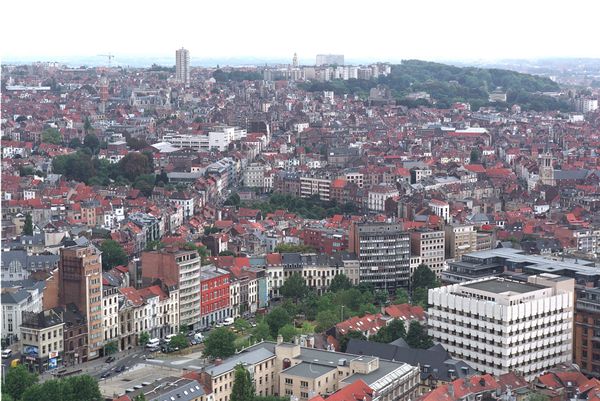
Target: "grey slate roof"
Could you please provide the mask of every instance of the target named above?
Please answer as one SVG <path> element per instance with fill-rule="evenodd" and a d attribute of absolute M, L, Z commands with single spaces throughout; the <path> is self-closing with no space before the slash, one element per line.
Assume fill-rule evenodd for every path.
<path fill-rule="evenodd" d="M 333 370 L 337 370 L 337 365 L 329 366 L 320 365 L 315 363 L 307 362 L 302 362 L 283 371 L 282 373 L 295 376 L 311 378 L 317 378 L 322 376 Z"/>
<path fill-rule="evenodd" d="M 225 360 L 219 365 L 213 365 L 206 367 L 205 371 L 213 377 L 215 377 L 232 370 L 239 364 L 242 363 L 255 364 L 270 358 L 276 354 L 265 348 L 256 348 L 256 349 L 238 354 Z"/>
<path fill-rule="evenodd" d="M 457 378 L 466 376 L 463 367 L 468 369 L 468 375 L 472 374 L 476 371 L 465 362 L 452 359 L 448 352 L 439 344 L 425 350 L 399 346 L 391 344 L 385 344 L 361 340 L 351 339 L 348 344 L 346 352 L 361 355 L 366 355 L 377 356 L 382 359 L 404 362 L 414 366 L 421 365 L 421 380 L 433 375 L 442 380 L 451 380 L 448 369 L 453 369 Z M 428 372 L 424 372 L 423 366 L 429 365 Z"/>

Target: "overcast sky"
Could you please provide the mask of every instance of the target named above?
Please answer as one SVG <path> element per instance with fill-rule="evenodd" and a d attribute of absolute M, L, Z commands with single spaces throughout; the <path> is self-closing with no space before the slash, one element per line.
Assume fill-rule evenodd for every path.
<path fill-rule="evenodd" d="M 1 54 L 3 60 L 37 59 L 42 60 L 64 59 L 70 57 L 91 57 L 110 52 L 119 57 L 174 57 L 175 50 L 182 46 L 190 50 L 192 58 L 239 58 L 290 59 L 296 51 L 302 63 L 314 63 L 315 55 L 321 53 L 345 54 L 346 59 L 392 61 L 411 58 L 431 60 L 462 60 L 555 57 L 600 57 L 600 2 L 593 0 L 544 1 L 530 0 L 396 0 L 372 1 L 304 0 L 300 1 L 274 0 L 141 1 L 135 0 L 103 0 L 92 2 L 53 0 L 3 1 L 0 29 L 2 39 Z"/>

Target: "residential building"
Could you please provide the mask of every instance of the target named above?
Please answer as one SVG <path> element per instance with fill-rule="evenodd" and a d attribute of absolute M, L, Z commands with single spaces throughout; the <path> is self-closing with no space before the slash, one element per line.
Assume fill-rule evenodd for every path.
<path fill-rule="evenodd" d="M 344 55 L 324 54 L 318 54 L 316 57 L 316 66 L 329 66 L 336 65 L 343 66 L 344 64 Z"/>
<path fill-rule="evenodd" d="M 439 279 L 445 264 L 445 236 L 444 231 L 430 230 L 418 230 L 410 232 L 411 242 L 411 257 L 416 256 L 420 257 L 420 263 L 429 267 L 436 275 Z"/>
<path fill-rule="evenodd" d="M 21 350 L 21 362 L 27 366 L 33 372 L 40 373 L 57 368 L 58 364 L 62 362 L 63 358 L 64 345 L 63 340 L 63 316 L 52 309 L 37 313 L 33 312 L 24 312 L 23 317 L 22 324 L 20 328 Z"/>
<path fill-rule="evenodd" d="M 410 235 L 402 230 L 402 225 L 393 223 L 356 223 L 351 226 L 350 245 L 350 251 L 357 255 L 360 265 L 360 281 L 373 283 L 378 290 L 384 290 L 392 292 L 399 287 L 408 288 L 410 277 Z"/>
<path fill-rule="evenodd" d="M 190 58 L 189 51 L 183 48 L 176 50 L 176 79 L 187 87 L 190 85 Z"/>
<path fill-rule="evenodd" d="M 451 217 L 449 211 L 449 205 L 447 202 L 435 199 L 433 199 L 429 202 L 429 206 L 434 214 L 442 218 L 446 224 L 451 222 Z"/>
<path fill-rule="evenodd" d="M 200 306 L 201 302 L 200 293 L 200 276 L 201 260 L 197 251 L 193 250 L 185 250 L 174 247 L 167 247 L 157 251 L 143 252 L 141 259 L 142 279 L 145 285 L 151 285 L 156 279 L 160 279 L 169 286 L 177 286 L 179 289 L 179 321 L 181 325 L 186 325 L 191 328 L 196 329 L 200 321 Z"/>
<path fill-rule="evenodd" d="M 40 313 L 43 309 L 42 299 L 45 286 L 45 282 L 41 281 L 24 280 L 20 282 L 12 282 L 10 286 L 6 286 L 3 280 L 3 286 L 1 295 L 2 313 L 2 340 L 9 344 L 18 341 L 19 332 L 22 321 L 22 313 L 27 312 Z"/>
<path fill-rule="evenodd" d="M 587 288 L 579 292 L 577 296 L 575 316 L 574 345 L 574 361 L 581 369 L 584 374 L 598 378 L 600 378 L 600 288 Z"/>
<path fill-rule="evenodd" d="M 88 327 L 88 359 L 98 358 L 104 343 L 103 311 L 102 270 L 101 252 L 93 245 L 73 246 L 60 250 L 59 280 L 59 303 L 64 306 L 73 303 L 80 312 L 86 315 Z"/>
<path fill-rule="evenodd" d="M 330 201 L 330 194 L 331 180 L 327 178 L 321 178 L 305 176 L 301 176 L 300 179 L 300 197 L 307 198 L 316 195 L 322 200 L 326 201 Z"/>
<path fill-rule="evenodd" d="M 63 349 L 64 347 L 63 361 L 66 366 L 71 366 L 88 360 L 88 335 L 87 331 L 88 327 L 85 315 L 79 311 L 74 304 L 69 304 L 64 307 L 59 307 L 52 309 L 58 314 L 63 317 Z"/>
<path fill-rule="evenodd" d="M 519 372 L 529 381 L 549 368 L 564 362 L 572 362 L 573 342 L 574 279 L 550 274 L 542 274 L 528 277 L 527 283 L 494 277 L 441 287 L 429 290 L 428 331 L 434 341 L 440 343 L 456 358 L 466 361 L 478 371 L 498 375 L 512 371 Z"/>
<path fill-rule="evenodd" d="M 231 312 L 230 307 L 230 273 L 213 265 L 207 265 L 201 267 L 200 276 L 201 314 L 201 323 L 203 327 L 208 326 L 221 321 L 225 318 L 230 316 Z"/>
<path fill-rule="evenodd" d="M 445 240 L 446 258 L 456 260 L 460 260 L 462 255 L 476 251 L 477 239 L 477 234 L 474 225 L 465 225 L 453 224 L 445 226 Z"/>
<path fill-rule="evenodd" d="M 376 211 L 381 212 L 385 211 L 385 203 L 387 199 L 400 195 L 398 189 L 393 185 L 378 185 L 372 187 L 368 192 L 368 209 L 372 211 Z"/>

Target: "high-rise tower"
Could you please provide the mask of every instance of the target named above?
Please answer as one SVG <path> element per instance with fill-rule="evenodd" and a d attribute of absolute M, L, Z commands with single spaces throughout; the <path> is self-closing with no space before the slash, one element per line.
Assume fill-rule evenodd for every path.
<path fill-rule="evenodd" d="M 297 53 L 294 53 L 293 59 L 293 63 L 292 64 L 294 68 L 298 68 L 299 64 L 298 65 L 298 60 Z"/>
<path fill-rule="evenodd" d="M 554 170 L 552 161 L 553 159 L 552 153 L 547 151 L 540 156 L 541 162 L 539 166 L 539 172 L 540 182 L 545 185 L 549 185 L 551 186 L 555 185 L 554 178 Z"/>
<path fill-rule="evenodd" d="M 190 71 L 189 67 L 190 59 L 189 51 L 183 48 L 176 50 L 176 79 L 182 83 L 187 87 L 190 85 Z"/>

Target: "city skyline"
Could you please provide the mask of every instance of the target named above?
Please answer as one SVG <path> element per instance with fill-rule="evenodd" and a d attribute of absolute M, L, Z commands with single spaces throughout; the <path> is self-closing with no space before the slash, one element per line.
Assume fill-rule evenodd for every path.
<path fill-rule="evenodd" d="M 64 2 L 62 7 L 50 6 L 41 2 L 35 5 L 37 13 L 30 16 L 28 21 L 32 28 L 25 31 L 19 19 L 9 18 L 2 27 L 6 38 L 13 32 L 19 32 L 19 41 L 5 41 L 1 59 L 11 61 L 52 60 L 111 53 L 118 57 L 167 57 L 183 45 L 197 59 L 226 58 L 291 59 L 295 51 L 303 63 L 319 54 L 344 54 L 348 60 L 391 61 L 414 58 L 432 60 L 494 60 L 507 58 L 600 57 L 600 49 L 589 46 L 587 42 L 578 38 L 593 37 L 596 32 L 594 17 L 599 6 L 576 0 L 568 10 L 546 4 L 543 9 L 535 3 L 521 3 L 510 1 L 500 9 L 483 8 L 476 2 L 465 0 L 458 5 L 439 2 L 432 4 L 407 4 L 391 7 L 382 14 L 379 9 L 354 10 L 341 8 L 339 2 L 320 4 L 316 14 L 315 3 L 309 2 L 305 7 L 279 14 L 274 12 L 275 3 L 266 1 L 258 11 L 255 5 L 233 1 L 220 5 L 210 3 L 180 15 L 175 4 L 158 16 L 134 4 L 110 1 L 95 11 L 95 20 L 118 26 L 131 25 L 131 16 L 144 19 L 149 27 L 176 18 L 178 22 L 177 34 L 167 34 L 161 29 L 144 30 L 144 41 L 134 38 L 125 41 L 120 30 L 89 29 L 86 15 L 71 2 Z M 41 30 L 50 21 L 68 21 L 76 35 L 66 37 L 51 29 Z M 15 15 L 19 10 L 12 4 L 6 4 L 7 15 Z M 378 27 L 371 33 L 369 26 Z"/>

